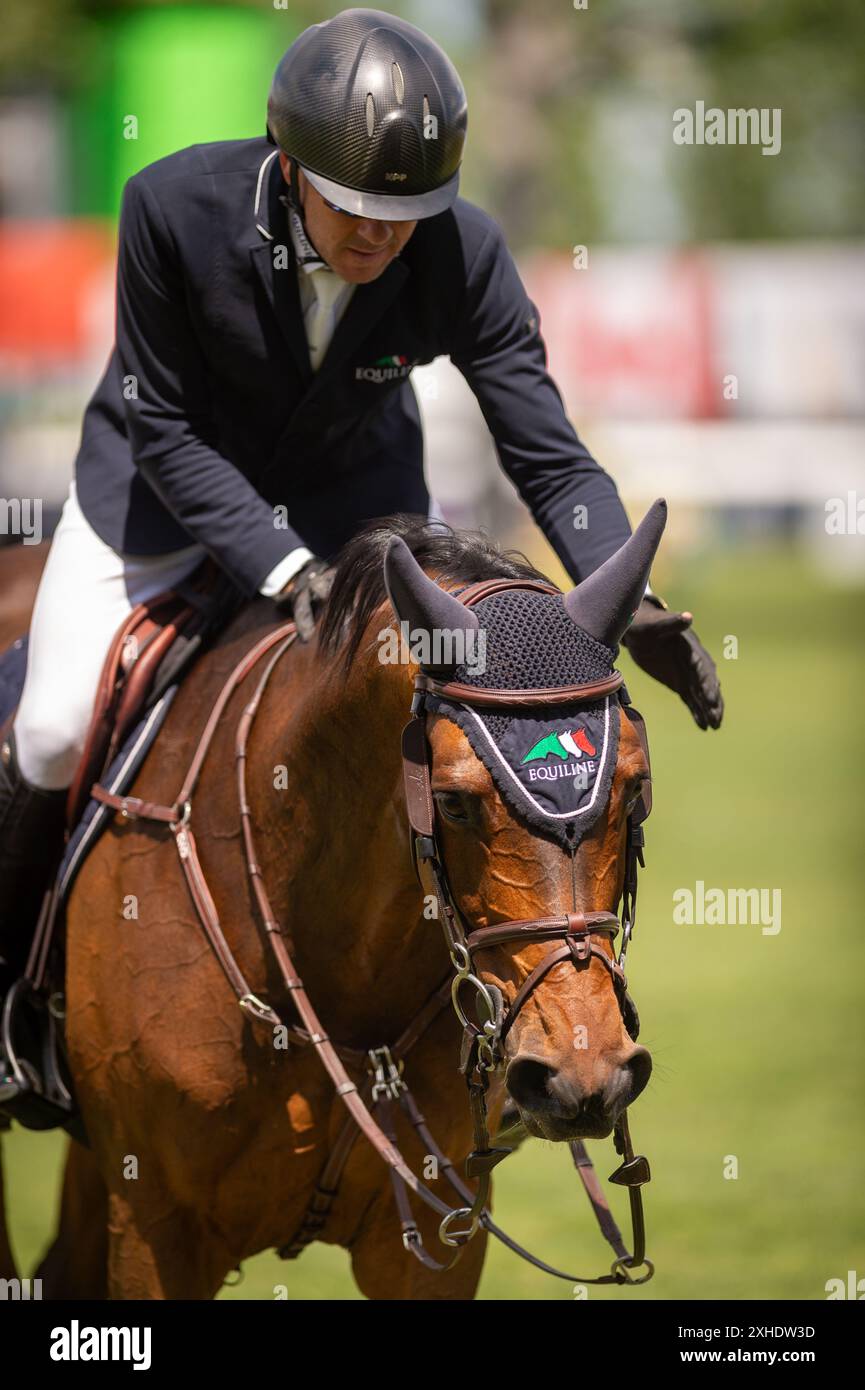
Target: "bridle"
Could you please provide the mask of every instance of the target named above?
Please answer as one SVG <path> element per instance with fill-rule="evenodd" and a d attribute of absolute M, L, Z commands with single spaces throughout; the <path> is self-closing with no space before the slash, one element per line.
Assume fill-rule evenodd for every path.
<path fill-rule="evenodd" d="M 639 1021 L 629 998 L 622 964 L 633 928 L 638 864 L 642 864 L 642 822 L 651 807 L 649 785 L 629 818 L 623 901 L 623 942 L 617 959 L 611 959 L 592 939 L 601 935 L 611 943 L 620 926 L 613 912 L 567 913 L 551 918 L 509 922 L 473 929 L 466 924 L 453 899 L 436 833 L 423 700 L 427 692 L 478 704 L 519 705 L 587 700 L 625 689 L 619 672 L 594 683 L 536 691 L 478 690 L 421 673 L 416 678 L 411 720 L 403 732 L 403 767 L 414 863 L 421 886 L 434 895 L 454 973 L 439 985 L 397 1040 L 363 1050 L 334 1043 L 329 1037 L 294 966 L 295 949 L 287 928 L 277 920 L 267 893 L 257 855 L 246 782 L 247 747 L 253 723 L 274 669 L 298 636 L 293 621 L 268 632 L 240 660 L 225 681 L 210 712 L 174 804 L 162 805 L 92 787 L 92 795 L 127 821 L 143 819 L 165 824 L 173 834 L 182 871 L 206 936 L 242 1008 L 251 1020 L 281 1029 L 290 1043 L 315 1049 L 349 1115 L 329 1155 L 300 1228 L 279 1254 L 292 1259 L 323 1231 L 356 1137 L 362 1132 L 390 1170 L 405 1247 L 430 1269 L 447 1270 L 481 1226 L 537 1268 L 575 1284 L 646 1283 L 655 1270 L 645 1255 L 645 1234 L 640 1187 L 650 1179 L 648 1160 L 633 1154 L 625 1111 L 614 1125 L 614 1144 L 623 1161 L 609 1181 L 629 1188 L 633 1239 L 629 1254 L 601 1190 L 582 1140 L 568 1145 L 601 1229 L 616 1254 L 610 1273 L 590 1279 L 560 1271 L 527 1251 L 495 1224 L 488 1209 L 492 1169 L 512 1150 L 491 1145 L 486 1100 L 491 1075 L 503 1062 L 503 1044 L 519 1011 L 549 971 L 566 959 L 579 969 L 597 958 L 610 974 L 628 1031 L 635 1039 Z M 209 750 L 232 695 L 262 661 L 263 670 L 238 722 L 235 744 L 238 794 L 246 867 L 260 917 L 286 992 L 300 1021 L 292 1024 L 253 991 L 228 944 L 200 861 L 192 826 L 193 796 Z M 404 1059 L 440 1014 L 450 997 L 464 1032 L 460 1068 L 467 1082 L 475 1144 L 465 1163 L 465 1175 L 479 1181 L 473 1193 L 433 1138 L 402 1074 Z M 531 973 L 506 1011 L 499 989 L 483 982 L 473 956 L 496 944 L 528 941 L 561 942 Z M 453 1208 L 412 1171 L 395 1144 L 392 1106 L 398 1105 L 463 1205 Z M 408 1200 L 409 1189 L 439 1215 L 441 1242 L 457 1249 L 448 1263 L 439 1263 L 426 1250 Z M 539 581 L 496 579 L 472 585 L 458 596 L 467 607 L 503 588 L 520 587 L 556 594 L 560 591 Z M 479 1027 L 462 1008 L 461 993 L 466 984 L 473 989 L 483 1017 Z M 648 755 L 643 719 L 626 705 Z M 348 1071 L 368 1073 L 359 1084 Z M 633 1272 L 643 1264 L 648 1272 L 638 1277 Z"/>
<path fill-rule="evenodd" d="M 643 862 L 643 823 L 652 806 L 649 779 L 628 818 L 624 883 L 622 943 L 618 958 L 602 950 L 592 938 L 600 936 L 612 944 L 621 926 L 614 912 L 567 912 L 559 916 L 513 920 L 477 928 L 467 923 L 451 889 L 437 832 L 427 734 L 427 693 L 478 708 L 531 708 L 589 702 L 625 689 L 619 671 L 599 680 L 562 687 L 544 687 L 527 690 L 492 689 L 436 678 L 421 671 L 416 677 L 411 720 L 403 732 L 402 749 L 407 808 L 412 831 L 412 851 L 416 874 L 427 898 L 435 902 L 454 972 L 451 1001 L 464 1032 L 460 1070 L 465 1074 L 475 1126 L 476 1148 L 467 1163 L 467 1173 L 484 1178 L 512 1150 L 489 1146 L 485 1099 L 491 1074 L 505 1063 L 504 1043 L 519 1014 L 540 984 L 557 965 L 570 960 L 577 969 L 598 960 L 609 973 L 628 1034 L 636 1041 L 639 1031 L 638 1015 L 627 991 L 624 960 L 634 927 L 638 868 Z M 525 979 L 508 1006 L 497 986 L 483 982 L 475 954 L 502 944 L 558 942 L 563 943 L 546 954 Z M 467 609 L 505 589 L 527 589 L 555 595 L 560 591 L 542 581 L 496 579 L 477 582 L 455 595 Z M 627 1185 L 640 1203 L 639 1187 L 650 1179 L 647 1160 L 626 1154 L 624 1162 L 610 1180 Z M 479 1195 L 472 1207 L 443 1220 L 439 1235 L 448 1244 L 450 1223 L 460 1217 L 476 1224 L 484 1204 Z M 648 746 L 643 719 L 619 694 L 640 738 L 648 764 Z M 478 1023 L 463 1009 L 460 997 L 464 984 L 473 988 Z M 630 1147 L 625 1124 L 618 1130 L 623 1152 Z"/>

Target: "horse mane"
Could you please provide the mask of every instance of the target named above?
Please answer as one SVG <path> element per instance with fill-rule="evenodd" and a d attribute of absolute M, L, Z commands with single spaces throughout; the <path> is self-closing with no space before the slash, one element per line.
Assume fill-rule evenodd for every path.
<path fill-rule="evenodd" d="M 343 546 L 336 556 L 333 584 L 322 618 L 319 639 L 320 649 L 328 656 L 343 656 L 346 673 L 355 657 L 364 632 L 375 611 L 387 598 L 384 580 L 384 557 L 391 537 L 401 536 L 423 569 L 440 580 L 467 584 L 492 577 L 547 579 L 520 551 L 501 548 L 482 531 L 461 531 L 439 520 L 432 522 L 418 514 L 398 513 L 372 520 Z"/>

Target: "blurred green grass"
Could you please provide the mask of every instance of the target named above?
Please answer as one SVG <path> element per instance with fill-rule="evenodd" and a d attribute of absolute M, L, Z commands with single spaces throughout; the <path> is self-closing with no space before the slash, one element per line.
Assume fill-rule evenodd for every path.
<path fill-rule="evenodd" d="M 863 853 L 859 778 L 865 742 L 861 717 L 865 609 L 862 590 L 835 587 L 813 573 L 797 551 L 773 545 L 705 554 L 678 568 L 664 592 L 669 602 L 694 610 L 698 632 L 717 658 L 728 708 L 721 734 L 700 733 L 679 701 L 622 659 L 632 698 L 648 719 L 656 792 L 629 976 L 655 1066 L 651 1081 L 630 1114 L 635 1146 L 650 1158 L 654 1178 L 646 1191 L 648 1248 L 657 1270 L 654 1282 L 638 1290 L 590 1290 L 590 1299 L 823 1299 L 826 1279 L 865 1269 L 865 1197 L 861 1181 L 862 1101 Z M 610 1259 L 566 1152 L 533 1140 L 497 1171 L 495 1213 L 506 1230 L 548 1260 L 587 1276 L 603 1272 Z M 16 1129 L 4 1142 L 13 1238 L 20 1265 L 29 1271 L 51 1234 L 63 1140 Z M 289 1299 L 357 1299 L 346 1252 L 315 1245 L 293 1264 L 266 1253 L 245 1264 L 243 1281 L 220 1297 L 271 1299 L 276 1284 L 287 1285 Z M 672 922 L 673 892 L 700 879 L 708 886 L 782 889 L 782 931 L 765 937 L 757 925 L 677 926 Z M 478 1296 L 485 1299 L 572 1300 L 571 1285 L 549 1279 L 492 1245 Z M 616 1165 L 611 1143 L 589 1145 L 602 1180 Z M 626 1194 L 606 1187 L 624 1230 L 628 1230 Z M 722 660 L 724 637 L 738 637 L 738 659 Z M 738 1179 L 723 1178 L 727 1154 L 738 1158 Z"/>

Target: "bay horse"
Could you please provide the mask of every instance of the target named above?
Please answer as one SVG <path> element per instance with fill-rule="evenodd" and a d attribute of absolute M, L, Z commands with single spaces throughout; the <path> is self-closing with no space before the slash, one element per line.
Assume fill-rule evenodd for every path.
<path fill-rule="evenodd" d="M 280 1047 L 276 1029 L 253 1022 L 238 1003 L 204 934 L 166 824 L 118 815 L 92 851 L 73 886 L 67 906 L 66 1031 L 70 1065 L 91 1149 L 71 1141 L 58 1236 L 40 1271 L 48 1298 L 211 1299 L 242 1261 L 269 1247 L 286 1247 L 301 1226 L 346 1114 L 315 1048 Z M 416 627 L 431 589 L 440 596 L 491 579 L 545 582 L 528 562 L 477 537 L 400 516 L 369 525 L 338 556 L 331 595 L 314 641 L 293 644 L 273 667 L 245 747 L 249 824 L 255 832 L 257 868 L 276 921 L 294 943 L 294 963 L 333 1040 L 361 1054 L 400 1035 L 422 1011 L 448 971 L 448 957 L 413 868 L 400 747 L 418 664 L 381 660 L 382 636 L 407 609 Z M 623 894 L 628 815 L 649 774 L 644 744 L 624 708 L 608 793 L 592 828 L 572 854 L 522 823 L 461 728 L 444 715 L 427 714 L 429 768 L 439 834 L 455 903 L 474 927 L 552 919 L 569 903 L 575 916 L 608 918 Z M 557 1141 L 604 1136 L 648 1082 L 652 1059 L 630 1037 L 615 986 L 612 939 L 604 935 L 590 953 L 545 969 L 546 947 L 536 938 L 485 947 L 479 979 L 510 1008 L 536 972 L 539 978 L 512 1023 L 488 1091 L 489 1118 L 494 1129 L 508 1099 L 529 1133 Z M 248 863 L 235 782 L 236 730 L 257 679 L 251 668 L 216 721 L 190 809 L 197 853 L 231 953 L 256 996 L 291 1017 L 291 1004 L 260 918 L 260 901 Z M 477 1292 L 487 1235 L 481 1228 L 454 1264 L 438 1273 L 405 1249 L 386 1167 L 370 1145 L 359 1141 L 351 1149 L 319 1239 L 349 1249 L 356 1286 L 372 1299 L 469 1299 Z M 272 604 L 257 599 L 240 613 L 187 675 L 130 793 L 143 802 L 170 806 L 228 673 L 276 626 Z M 472 1122 L 458 1065 L 461 1031 L 449 1009 L 437 1011 L 405 1062 L 413 1093 L 440 1147 L 458 1163 L 472 1147 Z M 656 509 L 615 557 L 571 593 L 620 634 L 642 594 L 665 517 Z M 429 1156 L 418 1133 L 397 1109 L 395 1142 L 416 1171 Z M 420 1204 L 414 1214 L 425 1248 L 436 1249 L 440 1216 Z M 408 558 L 386 576 L 397 536 Z"/>

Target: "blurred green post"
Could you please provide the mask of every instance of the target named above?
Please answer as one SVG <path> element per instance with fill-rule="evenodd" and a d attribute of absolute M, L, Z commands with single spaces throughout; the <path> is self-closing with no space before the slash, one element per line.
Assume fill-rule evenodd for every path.
<path fill-rule="evenodd" d="M 180 5 L 105 14 L 100 39 L 94 48 L 96 70 L 72 99 L 70 112 L 74 202 L 71 212 L 80 215 L 116 217 L 125 180 L 144 166 L 189 144 L 263 135 L 267 95 L 277 61 L 303 27 L 289 11 L 261 7 Z"/>

